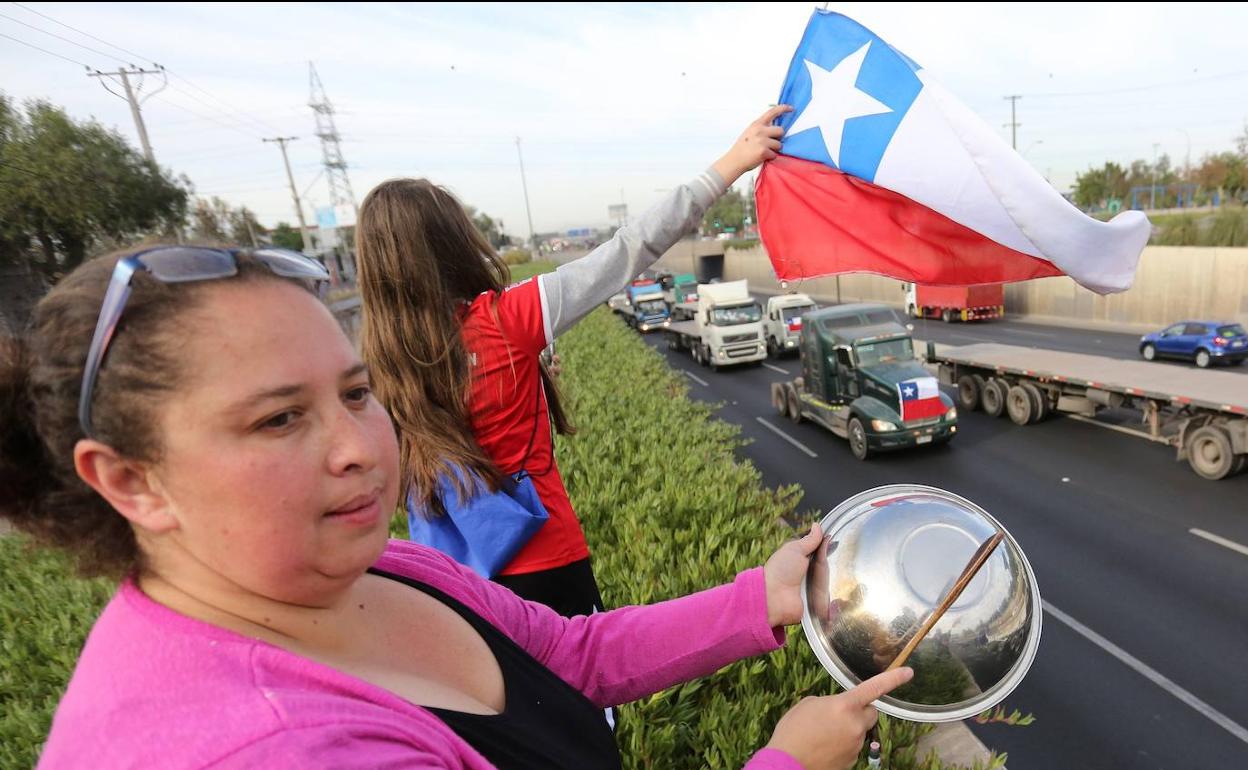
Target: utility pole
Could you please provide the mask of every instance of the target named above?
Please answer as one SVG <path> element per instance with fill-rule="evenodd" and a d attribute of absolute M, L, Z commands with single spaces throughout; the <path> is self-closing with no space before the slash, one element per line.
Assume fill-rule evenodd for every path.
<path fill-rule="evenodd" d="M 1017 129 L 1021 124 L 1018 123 L 1016 117 L 1016 106 L 1017 100 L 1021 99 L 1022 95 L 1010 95 L 1003 98 L 1011 102 L 1011 122 L 1003 125 L 1011 128 L 1012 142 L 1012 148 L 1016 150 L 1017 148 L 1016 135 Z"/>
<path fill-rule="evenodd" d="M 530 246 L 534 252 L 536 259 L 537 245 L 537 238 L 533 226 L 530 206 L 521 148 L 521 139 L 517 136 L 516 141 L 523 190 L 526 208 L 526 212 L 530 234 Z"/>
<path fill-rule="evenodd" d="M 141 104 L 129 80 L 129 75 L 138 75 L 159 74 L 165 77 L 165 83 L 157 90 L 145 97 L 143 101 L 161 91 L 167 84 L 167 79 L 163 67 L 153 70 L 121 67 L 117 72 L 104 72 L 96 71 L 88 73 L 88 77 L 109 78 L 120 76 L 125 95 L 118 94 L 104 85 L 105 89 L 117 96 L 126 100 L 129 104 L 146 160 L 154 166 L 155 162 L 154 156 L 141 112 Z M 140 80 L 139 91 L 143 86 Z"/>
<path fill-rule="evenodd" d="M 308 242 L 307 227 L 302 207 L 294 181 L 288 158 L 286 147 L 288 142 L 295 140 L 299 137 L 277 137 L 261 139 L 266 143 L 274 143 L 278 144 L 282 154 L 290 188 L 299 223 L 302 246 L 302 250 L 306 253 L 308 249 Z"/>
<path fill-rule="evenodd" d="M 1155 194 L 1156 190 L 1157 161 L 1158 143 L 1153 143 L 1154 154 L 1152 168 L 1152 182 L 1150 186 L 1150 210 L 1155 210 L 1156 206 L 1156 198 Z"/>

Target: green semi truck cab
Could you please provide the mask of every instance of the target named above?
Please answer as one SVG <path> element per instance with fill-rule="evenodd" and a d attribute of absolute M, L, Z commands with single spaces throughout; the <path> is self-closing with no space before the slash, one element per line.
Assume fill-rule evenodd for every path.
<path fill-rule="evenodd" d="M 803 375 L 794 380 L 771 384 L 772 402 L 778 413 L 796 423 L 807 419 L 848 440 L 853 455 L 861 460 L 876 452 L 948 443 L 957 433 L 957 411 L 952 399 L 940 392 L 936 380 L 915 357 L 913 343 L 907 328 L 896 322 L 872 323 L 880 316 L 864 312 L 862 305 L 828 307 L 805 315 L 798 343 Z"/>

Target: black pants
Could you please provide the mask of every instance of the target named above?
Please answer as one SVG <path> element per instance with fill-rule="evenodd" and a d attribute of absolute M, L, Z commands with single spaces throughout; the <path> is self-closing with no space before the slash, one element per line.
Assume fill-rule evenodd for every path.
<path fill-rule="evenodd" d="M 590 559 L 586 558 L 561 567 L 525 574 L 493 577 L 493 581 L 506 587 L 521 598 L 546 605 L 565 617 L 588 615 L 604 609 L 603 604 L 591 566 Z M 614 707 L 606 710 L 606 719 L 614 732 L 618 719 L 618 712 Z"/>
<path fill-rule="evenodd" d="M 546 605 L 565 617 L 590 614 L 604 609 L 602 601 L 590 563 L 590 559 L 586 558 L 561 567 L 518 575 L 497 576 L 492 579 L 524 599 Z"/>

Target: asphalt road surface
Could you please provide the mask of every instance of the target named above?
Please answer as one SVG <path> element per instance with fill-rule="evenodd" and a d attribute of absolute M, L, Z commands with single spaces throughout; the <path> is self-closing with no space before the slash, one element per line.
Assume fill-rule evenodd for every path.
<path fill-rule="evenodd" d="M 1200 479 L 1169 448 L 1062 417 L 1024 428 L 979 412 L 961 415 L 958 437 L 950 445 L 854 460 L 845 441 L 808 422 L 796 425 L 772 411 L 768 385 L 800 374 L 796 357 L 717 372 L 697 366 L 685 351 L 669 352 L 660 333 L 645 339 L 689 378 L 691 397 L 719 404 L 718 416 L 740 426 L 752 443 L 740 452 L 758 467 L 769 485 L 799 483 L 806 490 L 802 508 L 825 511 L 856 492 L 879 485 L 912 482 L 945 488 L 978 503 L 999 519 L 1022 546 L 1035 571 L 1045 607 L 1042 641 L 1031 673 L 1003 705 L 1037 717 L 1030 727 L 967 724 L 988 746 L 1008 753 L 1010 770 L 1248 768 L 1248 472 L 1216 483 Z M 1137 336 L 1010 323 L 955 325 L 918 321 L 914 336 L 954 344 L 990 341 L 1133 358 Z"/>

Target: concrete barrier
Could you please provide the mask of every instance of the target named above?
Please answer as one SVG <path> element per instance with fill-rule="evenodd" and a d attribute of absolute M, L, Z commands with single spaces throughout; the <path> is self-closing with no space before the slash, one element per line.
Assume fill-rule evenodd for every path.
<path fill-rule="evenodd" d="M 1006 308 L 1009 315 L 1024 320 L 1092 328 L 1120 329 L 1130 331 L 1153 329 L 1184 319 L 1237 320 L 1248 324 L 1248 248 L 1169 247 L 1149 246 L 1142 255 L 1134 285 L 1127 292 L 1103 297 L 1076 285 L 1069 277 L 1049 278 L 1006 285 Z M 857 274 L 788 283 L 787 288 L 830 302 L 873 301 L 901 307 L 905 298 L 899 280 L 871 275 Z M 748 279 L 752 287 L 765 291 L 781 290 L 764 249 L 758 246 L 747 250 L 728 249 L 724 257 L 722 280 Z"/>

